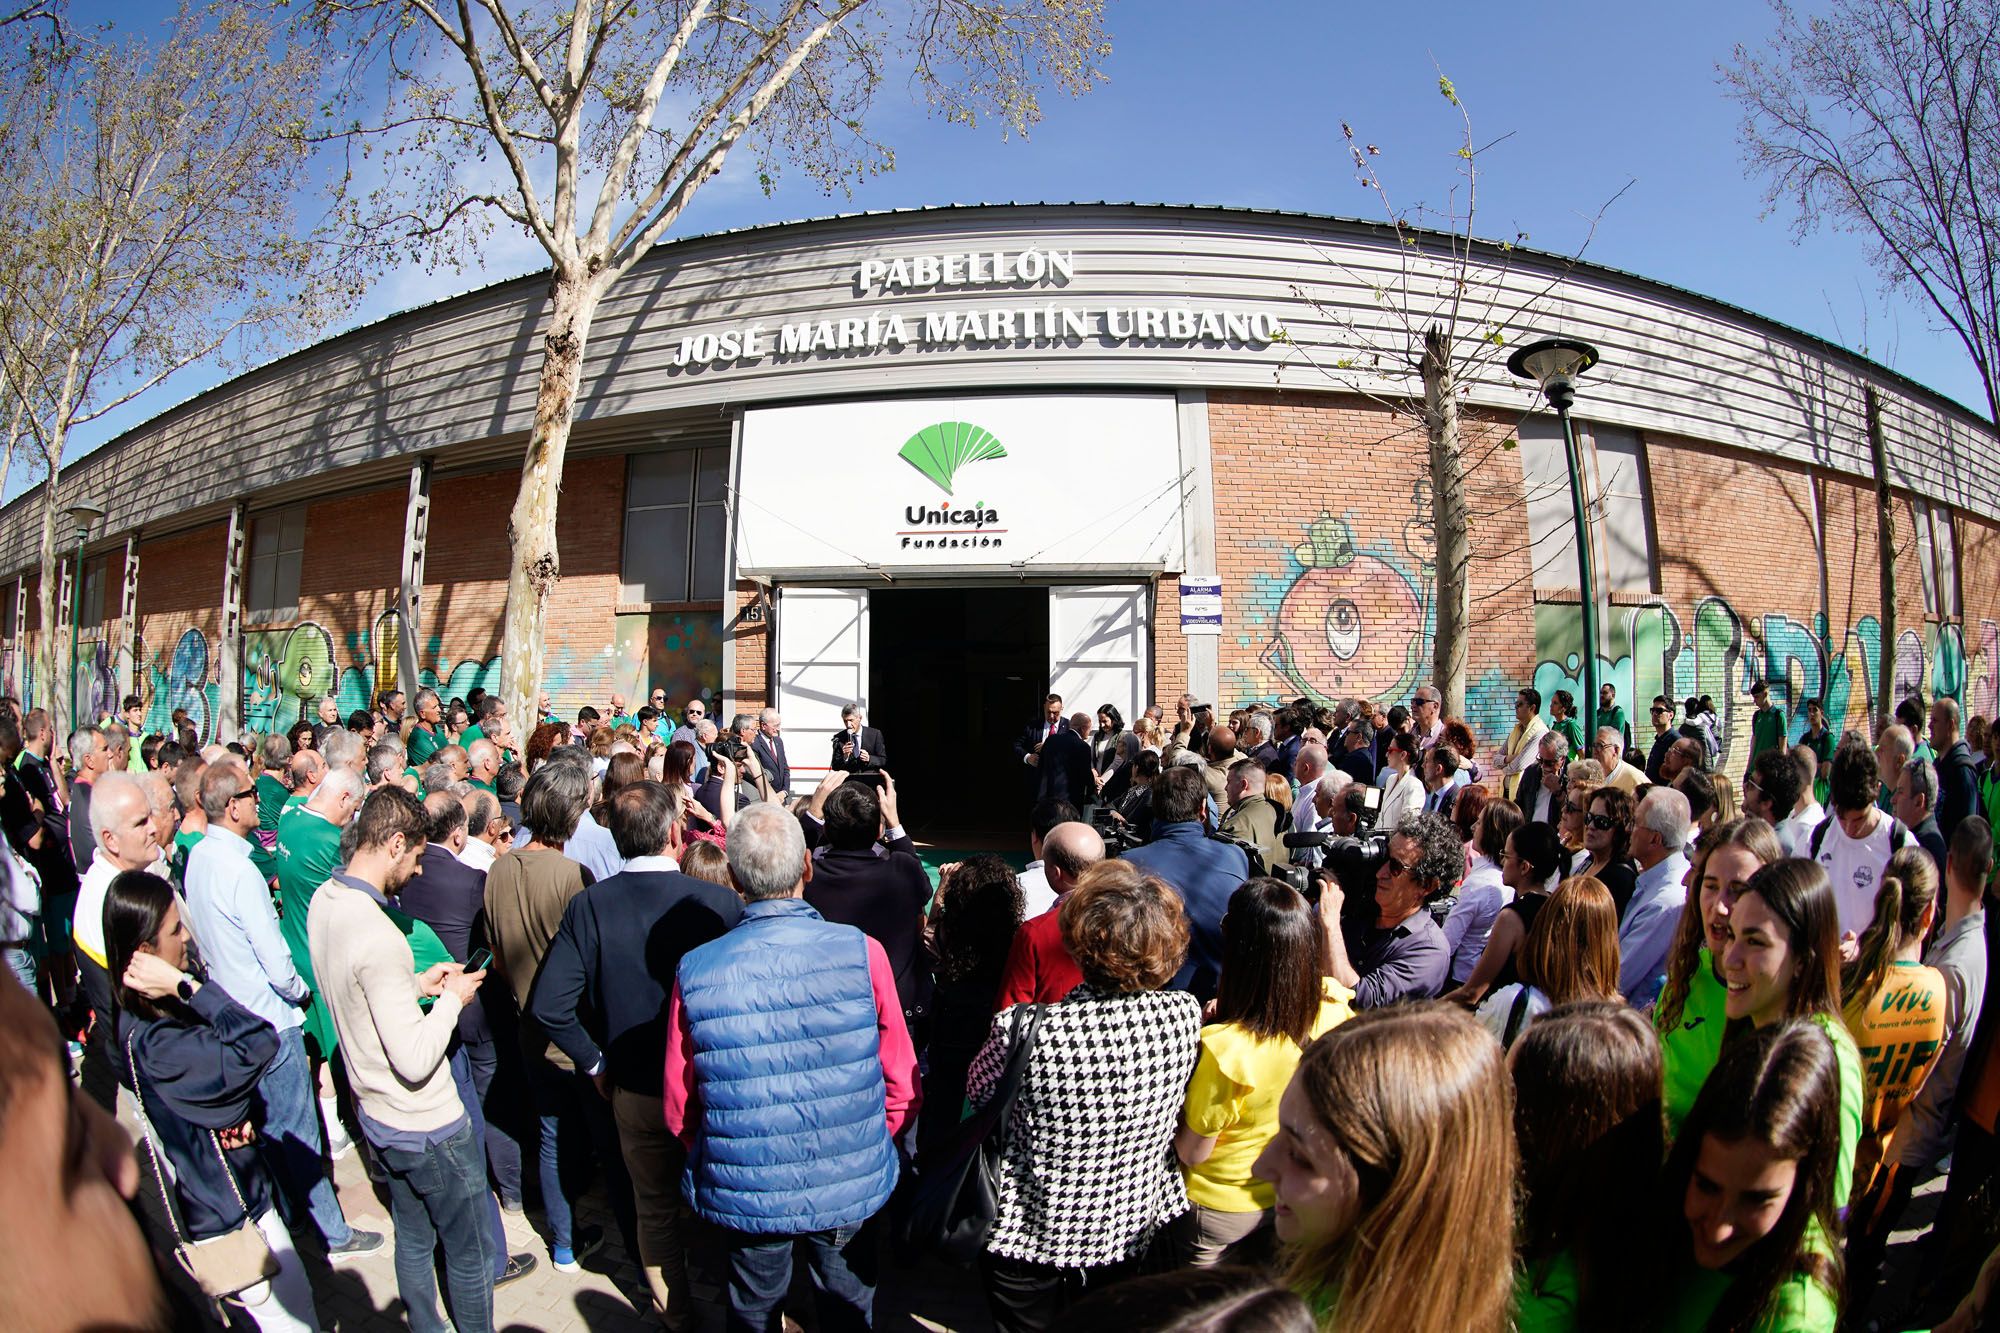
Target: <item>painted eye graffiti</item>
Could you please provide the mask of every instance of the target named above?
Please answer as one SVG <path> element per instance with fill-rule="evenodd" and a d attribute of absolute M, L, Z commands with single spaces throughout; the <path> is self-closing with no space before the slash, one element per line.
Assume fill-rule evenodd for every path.
<path fill-rule="evenodd" d="M 1337 598 L 1329 608 L 1326 621 L 1326 639 L 1334 655 L 1343 661 L 1352 658 L 1359 649 L 1362 631 L 1360 613 L 1354 602 L 1347 598 Z"/>

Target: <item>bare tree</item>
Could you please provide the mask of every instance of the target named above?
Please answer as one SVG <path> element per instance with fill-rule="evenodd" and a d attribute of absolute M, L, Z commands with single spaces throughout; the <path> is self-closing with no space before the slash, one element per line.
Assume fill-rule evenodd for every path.
<path fill-rule="evenodd" d="M 868 134 L 863 120 L 891 67 L 906 67 L 918 95 L 948 119 L 969 124 L 993 115 L 1011 132 L 1024 132 L 1039 119 L 1038 85 L 1080 95 L 1094 84 L 1107 49 L 1099 0 L 696 0 L 631 5 L 578 0 L 570 7 L 493 0 L 317 0 L 324 32 L 359 49 L 341 123 L 329 128 L 374 157 L 382 188 L 357 195 L 351 218 L 362 235 L 449 262 L 496 224 L 532 234 L 550 259 L 547 320 L 533 424 L 509 526 L 511 560 L 502 651 L 502 694 L 515 718 L 528 716 L 542 686 L 545 604 L 561 572 L 555 531 L 559 489 L 592 321 L 606 292 L 650 252 L 742 144 L 767 192 L 787 161 L 828 191 L 893 166 L 893 152 Z M 371 96 L 372 81 L 386 69 L 390 91 L 385 103 Z"/>
<path fill-rule="evenodd" d="M 1721 70 L 1726 89 L 1743 109 L 1742 140 L 1748 162 L 1767 180 L 1766 207 L 1791 206 L 1801 234 L 1823 223 L 1873 239 L 1874 265 L 1889 286 L 1916 289 L 1966 348 L 1987 395 L 1989 415 L 2000 421 L 2000 106 L 2000 0 L 1830 0 L 1823 15 L 1804 19 L 1787 4 L 1774 3 L 1779 30 L 1760 52 L 1737 46 L 1733 64 Z"/>
<path fill-rule="evenodd" d="M 272 339 L 294 337 L 318 323 L 332 276 L 313 268 L 313 247 L 295 229 L 291 200 L 299 170 L 311 152 L 303 134 L 321 79 L 308 52 L 285 46 L 270 23 L 248 6 L 183 7 L 157 39 L 106 36 L 45 71 L 53 91 L 44 114 L 15 120 L 5 150 L 13 169 L 0 178 L 0 229 L 18 250 L 1 271 L 0 363 L 13 396 L 10 425 L 24 424 L 37 443 L 43 496 L 40 541 L 40 678 L 51 685 L 50 706 L 60 714 L 64 674 L 57 666 L 56 523 L 61 465 L 73 430 L 148 391 L 177 370 L 220 353 L 228 360 L 252 357 Z"/>
<path fill-rule="evenodd" d="M 1398 206 L 1376 166 L 1380 151 L 1343 122 L 1342 131 L 1358 180 L 1378 197 L 1394 248 L 1390 277 L 1328 258 L 1347 288 L 1370 292 L 1374 305 L 1359 316 L 1351 306 L 1298 286 L 1294 291 L 1333 326 L 1343 353 L 1330 361 L 1293 341 L 1291 349 L 1336 382 L 1369 398 L 1424 435 L 1432 520 L 1435 629 L 1431 681 L 1440 691 L 1447 716 L 1464 712 L 1469 631 L 1473 624 L 1471 565 L 1520 552 L 1477 540 L 1477 526 L 1521 505 L 1517 497 L 1475 495 L 1480 476 L 1492 459 L 1518 442 L 1506 423 L 1466 415 L 1464 399 L 1506 353 L 1510 335 L 1533 326 L 1535 314 L 1581 253 L 1604 210 L 1591 219 L 1582 247 L 1552 275 L 1541 270 L 1524 281 L 1515 280 L 1522 231 L 1506 242 L 1483 241 L 1476 237 L 1482 156 L 1508 136 L 1481 145 L 1475 138 L 1472 118 L 1451 80 L 1440 72 L 1437 89 L 1459 118 L 1454 183 L 1443 206 Z M 1519 525 L 1487 524 L 1486 531 L 1518 531 Z"/>

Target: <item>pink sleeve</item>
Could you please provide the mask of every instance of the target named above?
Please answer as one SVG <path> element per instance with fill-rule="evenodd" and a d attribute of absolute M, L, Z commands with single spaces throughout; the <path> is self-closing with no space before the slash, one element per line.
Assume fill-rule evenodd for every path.
<path fill-rule="evenodd" d="M 876 940 L 869 936 L 866 940 L 871 984 L 877 1009 L 880 1038 L 880 1056 L 885 1078 L 887 1125 L 892 1139 L 899 1136 L 920 1105 L 921 1091 L 917 1078 L 917 1058 L 906 1025 L 892 970 L 884 950 Z"/>
<path fill-rule="evenodd" d="M 692 1060 L 692 1037 L 688 1027 L 680 989 L 677 982 L 670 994 L 667 1013 L 667 1037 L 662 1096 L 665 1124 L 671 1132 L 691 1146 L 698 1116 L 690 1118 L 689 1112 L 695 1101 L 695 1070 Z"/>

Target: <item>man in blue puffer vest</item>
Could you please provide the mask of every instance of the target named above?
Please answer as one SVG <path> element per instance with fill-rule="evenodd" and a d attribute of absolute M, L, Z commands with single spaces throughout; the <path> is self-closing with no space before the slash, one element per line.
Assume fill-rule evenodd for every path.
<path fill-rule="evenodd" d="M 736 927 L 683 957 L 669 1002 L 663 1102 L 666 1125 L 689 1146 L 682 1191 L 695 1213 L 723 1231 L 730 1258 L 730 1330 L 778 1329 L 796 1242 L 807 1243 L 821 1328 L 831 1331 L 870 1327 L 874 1290 L 871 1244 L 856 1235 L 889 1199 L 900 1169 L 894 1141 L 918 1108 L 916 1061 L 889 962 L 882 946 L 854 927 L 827 922 L 801 896 L 812 869 L 798 819 L 773 803 L 757 803 L 738 812 L 728 834 L 731 877 L 747 904 Z"/>

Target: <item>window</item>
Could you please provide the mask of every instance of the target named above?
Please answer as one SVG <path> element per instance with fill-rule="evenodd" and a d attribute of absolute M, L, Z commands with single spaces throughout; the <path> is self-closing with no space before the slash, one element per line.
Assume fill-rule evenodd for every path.
<path fill-rule="evenodd" d="M 1950 618 L 1960 615 L 1959 590 L 1950 509 L 1912 498 L 1911 507 L 1917 543 L 1919 571 L 1926 614 Z"/>
<path fill-rule="evenodd" d="M 289 620 L 297 615 L 306 519 L 304 505 L 256 517 L 251 526 L 244 606 L 246 618 L 256 623 Z"/>
<path fill-rule="evenodd" d="M 108 570 L 108 561 L 103 559 L 85 561 L 79 620 L 79 627 L 86 630 L 103 626 L 104 620 L 105 583 Z"/>
<path fill-rule="evenodd" d="M 721 601 L 728 539 L 727 478 L 729 451 L 725 444 L 701 449 L 635 454 L 629 457 L 620 599 L 629 602 Z"/>
<path fill-rule="evenodd" d="M 1599 592 L 1650 594 L 1654 589 L 1652 535 L 1649 520 L 1648 488 L 1639 439 L 1633 432 L 1618 428 L 1590 425 L 1581 439 L 1586 492 L 1598 555 Z M 1566 453 L 1560 423 L 1553 416 L 1523 419 L 1517 435 L 1524 485 L 1535 591 L 1575 593 L 1578 587 L 1576 535 Z"/>
<path fill-rule="evenodd" d="M 1593 517 L 1607 590 L 1618 593 L 1653 593 L 1653 557 L 1645 472 L 1639 440 L 1631 430 L 1593 425 L 1589 432 L 1594 447 L 1599 494 L 1594 498 Z"/>

